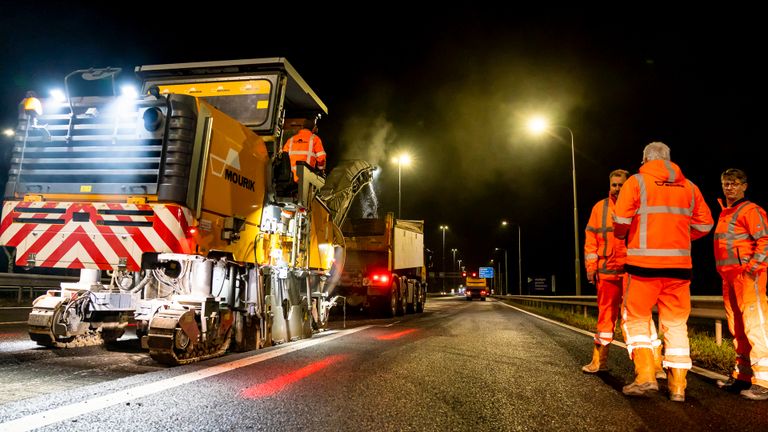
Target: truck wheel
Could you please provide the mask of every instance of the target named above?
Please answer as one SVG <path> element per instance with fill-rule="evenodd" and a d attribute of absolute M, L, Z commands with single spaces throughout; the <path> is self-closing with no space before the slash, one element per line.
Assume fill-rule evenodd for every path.
<path fill-rule="evenodd" d="M 423 294 L 423 290 L 420 284 L 416 284 L 414 299 L 414 308 L 416 313 L 422 313 L 424 309 L 424 303 L 425 297 Z"/>
<path fill-rule="evenodd" d="M 408 299 L 409 301 L 408 294 L 409 290 L 408 287 L 408 283 L 406 280 L 406 286 L 404 292 L 404 299 L 405 309 L 406 313 L 411 314 L 415 312 L 416 307 L 417 299 L 419 295 L 417 291 L 419 287 L 414 283 L 413 290 L 413 294 L 410 299 L 411 301 L 409 304 Z"/>
<path fill-rule="evenodd" d="M 389 317 L 393 317 L 397 314 L 398 304 L 398 297 L 397 286 L 395 282 L 393 282 L 390 288 L 389 293 L 389 298 L 387 302 L 383 305 L 383 311 L 385 316 Z"/>
<path fill-rule="evenodd" d="M 394 284 L 395 288 L 392 290 L 397 292 L 397 296 L 396 315 L 400 316 L 404 315 L 406 307 L 406 298 L 402 290 L 398 288 L 398 284 Z"/>

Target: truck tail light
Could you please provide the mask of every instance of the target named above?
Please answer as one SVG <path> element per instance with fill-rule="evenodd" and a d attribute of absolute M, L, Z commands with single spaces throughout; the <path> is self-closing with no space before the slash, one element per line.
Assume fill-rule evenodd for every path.
<path fill-rule="evenodd" d="M 372 285 L 388 285 L 390 281 L 391 277 L 390 274 L 386 273 L 376 272 L 378 273 L 373 273 L 370 277 L 370 278 Z"/>

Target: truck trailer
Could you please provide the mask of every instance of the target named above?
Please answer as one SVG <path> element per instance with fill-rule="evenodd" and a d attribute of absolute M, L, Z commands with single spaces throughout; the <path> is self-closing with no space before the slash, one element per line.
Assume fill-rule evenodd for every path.
<path fill-rule="evenodd" d="M 378 311 L 387 316 L 401 315 L 405 313 L 423 312 L 426 300 L 427 284 L 423 235 L 424 221 L 395 219 L 393 213 L 389 212 L 385 218 L 349 219 L 342 226 L 346 247 L 346 260 L 339 284 L 334 293 L 344 297 L 348 306 L 368 311 Z"/>

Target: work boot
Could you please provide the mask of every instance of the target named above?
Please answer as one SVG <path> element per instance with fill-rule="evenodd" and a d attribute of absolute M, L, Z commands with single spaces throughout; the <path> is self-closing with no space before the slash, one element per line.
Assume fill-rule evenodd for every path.
<path fill-rule="evenodd" d="M 729 392 L 738 393 L 751 387 L 751 382 L 740 380 L 730 377 L 727 381 L 717 380 L 716 383 L 718 387 Z"/>
<path fill-rule="evenodd" d="M 764 400 L 768 400 L 768 388 L 756 384 L 752 384 L 750 388 L 746 390 L 741 391 L 740 394 L 745 398 L 752 400 L 760 401 Z"/>
<path fill-rule="evenodd" d="M 658 391 L 658 384 L 655 377 L 655 368 L 652 348 L 639 348 L 633 350 L 633 354 L 636 376 L 634 382 L 623 387 L 623 394 L 631 396 L 642 396 L 646 397 L 651 395 L 653 391 Z"/>
<path fill-rule="evenodd" d="M 670 400 L 677 402 L 685 402 L 685 391 L 687 383 L 686 379 L 687 369 L 677 368 L 669 368 L 668 373 L 668 387 Z"/>
<path fill-rule="evenodd" d="M 609 370 L 607 364 L 608 357 L 608 353 L 609 345 L 595 344 L 594 346 L 592 359 L 591 363 L 588 364 L 582 367 L 582 371 L 586 373 L 595 373 Z"/>
<path fill-rule="evenodd" d="M 655 376 L 657 380 L 667 380 L 667 374 L 664 370 L 663 365 L 662 346 L 658 345 L 653 348 L 654 360 L 655 372 Z"/>

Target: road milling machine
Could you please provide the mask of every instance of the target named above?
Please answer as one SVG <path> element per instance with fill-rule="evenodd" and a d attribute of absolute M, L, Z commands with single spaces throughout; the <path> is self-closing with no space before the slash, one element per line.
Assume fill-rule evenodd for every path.
<path fill-rule="evenodd" d="M 327 113 L 326 107 L 286 59 L 281 58 L 138 66 L 135 71 L 142 83 L 141 97 L 115 94 L 116 68 L 78 70 L 65 77 L 63 97 L 39 99 L 32 93 L 21 103 L 0 226 L 0 245 L 15 248 L 15 263 L 20 266 L 81 270 L 79 282 L 65 283 L 35 300 L 28 321 L 30 338 L 43 346 L 64 348 L 97 344 L 121 338 L 130 319 L 135 318 L 137 335 L 154 360 L 173 366 L 222 355 L 229 349 L 241 351 L 308 337 L 325 327 L 334 298 L 329 294 L 344 262 L 344 240 L 339 228 L 356 193 L 370 182 L 374 167 L 362 160 L 342 162 L 327 178 L 307 165 L 297 164 L 298 182 L 294 182 L 287 154 L 280 150 L 293 125 Z M 111 96 L 77 96 L 77 82 L 111 82 Z"/>

